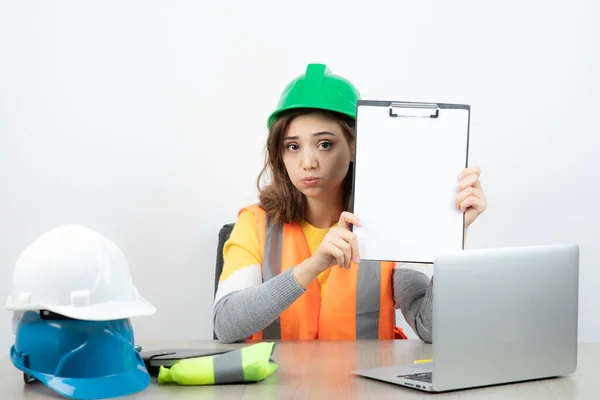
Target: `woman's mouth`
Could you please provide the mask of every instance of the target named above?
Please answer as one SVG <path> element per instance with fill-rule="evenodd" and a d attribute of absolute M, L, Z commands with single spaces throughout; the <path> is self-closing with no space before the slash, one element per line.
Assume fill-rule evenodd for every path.
<path fill-rule="evenodd" d="M 319 179 L 320 178 L 314 177 L 308 177 L 301 180 L 302 183 L 307 186 L 314 186 L 318 183 Z"/>

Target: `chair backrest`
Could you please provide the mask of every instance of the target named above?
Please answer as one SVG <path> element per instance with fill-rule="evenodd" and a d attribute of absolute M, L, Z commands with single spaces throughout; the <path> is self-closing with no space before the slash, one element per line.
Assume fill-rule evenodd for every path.
<path fill-rule="evenodd" d="M 225 242 L 228 240 L 235 224 L 236 223 L 230 223 L 224 225 L 220 230 L 218 236 L 218 240 L 216 260 L 215 277 L 214 286 L 214 290 L 213 299 L 215 298 L 218 286 L 218 284 L 223 268 L 224 261 L 223 258 L 223 251 Z"/>
<path fill-rule="evenodd" d="M 229 238 L 235 224 L 236 223 L 230 223 L 222 226 L 219 232 L 218 237 L 216 260 L 215 277 L 214 286 L 213 301 L 215 298 L 218 287 L 218 283 L 223 269 L 224 260 L 223 259 L 223 251 L 224 245 Z M 218 339 L 213 328 L 213 339 L 216 340 Z"/>

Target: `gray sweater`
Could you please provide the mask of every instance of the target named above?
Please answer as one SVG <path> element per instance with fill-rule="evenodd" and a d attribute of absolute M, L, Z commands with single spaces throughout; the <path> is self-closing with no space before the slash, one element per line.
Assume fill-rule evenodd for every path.
<path fill-rule="evenodd" d="M 264 329 L 277 319 L 283 311 L 305 292 L 299 285 L 294 277 L 292 269 L 289 269 L 257 286 L 250 287 L 229 293 L 220 299 L 214 306 L 213 319 L 215 334 L 220 341 L 226 343 L 232 343 L 241 341 Z M 422 341 L 431 343 L 432 323 L 432 279 L 425 273 L 415 268 L 405 267 L 410 264 L 400 264 L 393 270 L 393 292 L 396 306 L 401 312 L 407 322 Z"/>

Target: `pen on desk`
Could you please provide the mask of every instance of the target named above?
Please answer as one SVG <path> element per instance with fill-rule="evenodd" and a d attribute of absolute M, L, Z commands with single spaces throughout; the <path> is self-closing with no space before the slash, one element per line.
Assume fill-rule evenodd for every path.
<path fill-rule="evenodd" d="M 421 363 L 428 363 L 432 362 L 432 359 L 422 359 L 418 360 L 414 360 L 415 365 L 416 364 Z"/>

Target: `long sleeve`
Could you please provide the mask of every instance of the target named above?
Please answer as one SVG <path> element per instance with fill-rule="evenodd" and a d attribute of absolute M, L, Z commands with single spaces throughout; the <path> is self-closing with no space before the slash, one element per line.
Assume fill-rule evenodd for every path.
<path fill-rule="evenodd" d="M 433 280 L 429 275 L 428 267 L 416 264 L 397 264 L 393 274 L 393 290 L 396 308 L 400 310 L 407 322 L 421 340 L 427 343 L 432 343 L 432 316 Z"/>
<path fill-rule="evenodd" d="M 293 269 L 289 269 L 260 285 L 229 293 L 218 300 L 214 308 L 213 321 L 216 336 L 221 342 L 230 343 L 241 341 L 264 329 L 279 317 L 281 313 L 305 292 L 298 284 L 293 274 Z"/>

